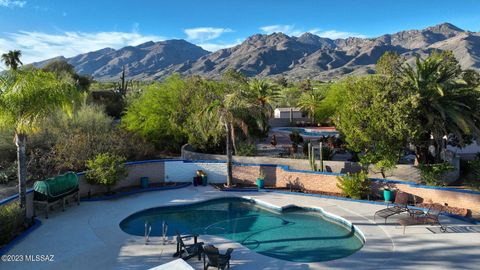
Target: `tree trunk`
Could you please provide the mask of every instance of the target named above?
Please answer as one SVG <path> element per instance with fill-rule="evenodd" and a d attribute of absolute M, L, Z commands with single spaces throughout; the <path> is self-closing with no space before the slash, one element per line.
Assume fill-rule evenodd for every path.
<path fill-rule="evenodd" d="M 227 133 L 226 138 L 226 146 L 227 166 L 227 186 L 230 187 L 231 187 L 233 180 L 232 182 L 233 177 L 232 168 L 232 157 L 231 144 L 230 139 L 231 141 L 231 126 L 229 123 L 225 123 L 226 133 Z"/>
<path fill-rule="evenodd" d="M 424 164 L 429 164 L 429 158 L 430 154 L 428 148 L 429 147 L 420 146 L 416 146 L 415 149 L 416 160 L 414 165 L 419 166 L 417 165 Z"/>
<path fill-rule="evenodd" d="M 20 207 L 22 208 L 24 218 L 26 219 L 27 215 L 26 208 L 26 181 L 27 175 L 26 152 L 26 134 L 15 134 L 15 143 L 17 147 L 18 174 L 19 188 Z"/>
<path fill-rule="evenodd" d="M 236 138 L 235 133 L 235 129 L 232 122 L 231 124 L 230 122 L 230 131 L 232 132 L 230 132 L 232 147 L 233 145 L 233 150 L 232 155 L 236 155 L 237 154 L 237 150 L 235 136 Z"/>

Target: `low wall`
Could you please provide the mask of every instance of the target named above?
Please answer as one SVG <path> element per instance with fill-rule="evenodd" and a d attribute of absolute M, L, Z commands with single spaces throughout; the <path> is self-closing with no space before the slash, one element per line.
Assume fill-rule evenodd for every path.
<path fill-rule="evenodd" d="M 261 171 L 266 175 L 265 182 L 266 186 L 281 187 L 291 186 L 296 188 L 322 192 L 337 193 L 343 192 L 337 186 L 338 181 L 337 177 L 343 175 L 338 173 L 315 172 L 289 169 L 285 166 L 265 165 L 249 165 L 235 164 L 233 172 L 234 180 L 244 183 L 256 184 L 256 179 Z M 480 213 L 480 192 L 444 187 L 440 187 L 420 185 L 413 182 L 379 179 L 371 178 L 371 184 L 372 192 L 382 197 L 383 188 L 386 186 L 400 190 L 414 195 L 417 199 L 417 203 L 423 202 L 446 203 L 450 206 L 469 209 Z"/>
<path fill-rule="evenodd" d="M 28 189 L 26 195 L 26 202 L 27 218 L 29 218 L 29 219 L 33 217 L 33 191 L 32 189 Z M 15 194 L 15 195 L 8 197 L 2 200 L 0 200 L 0 207 L 4 206 L 2 205 L 7 205 L 11 203 L 17 202 L 19 201 L 19 197 L 18 194 Z"/>
<path fill-rule="evenodd" d="M 270 164 L 285 165 L 292 169 L 301 170 L 310 170 L 309 160 L 303 159 L 280 158 L 260 156 L 251 157 L 247 156 L 233 156 L 233 161 L 237 163 L 266 164 Z M 411 181 L 419 181 L 421 177 L 420 174 L 420 170 L 412 165 L 398 164 L 395 169 L 386 173 L 387 178 L 391 179 Z M 341 174 L 350 173 L 354 173 L 360 171 L 361 167 L 358 163 L 346 161 L 324 161 L 324 167 L 326 172 L 343 173 Z M 215 160 L 226 161 L 226 155 L 206 154 L 195 152 L 190 145 L 184 145 L 181 150 L 182 159 L 195 161 L 196 160 Z M 372 167 L 369 171 L 369 177 L 374 178 L 382 178 L 382 175 L 378 172 Z M 319 165 L 319 161 L 317 161 L 317 165 Z"/>
<path fill-rule="evenodd" d="M 190 182 L 198 169 L 206 172 L 210 183 L 226 183 L 226 165 L 224 161 L 157 160 L 150 161 L 130 162 L 126 164 L 129 172 L 127 177 L 118 182 L 114 189 L 140 185 L 140 177 L 149 177 L 150 183 L 175 182 Z M 286 165 L 241 163 L 234 163 L 233 172 L 234 181 L 254 184 L 261 171 L 266 175 L 265 181 L 267 186 L 284 187 L 291 187 L 321 192 L 336 193 L 342 193 L 337 186 L 337 177 L 343 174 L 332 172 L 319 172 L 291 169 Z M 372 190 L 380 195 L 384 186 L 398 189 L 413 194 L 425 202 L 448 203 L 450 206 L 469 209 L 480 213 L 480 192 L 443 187 L 436 187 L 420 185 L 412 182 L 371 178 Z M 86 183 L 84 173 L 79 173 L 80 181 L 80 193 L 82 197 L 86 197 L 90 190 L 91 194 L 104 192 L 106 188 Z M 27 210 L 31 217 L 33 206 L 33 192 L 29 191 L 27 198 Z M 18 195 L 0 201 L 0 205 L 8 203 L 17 199 Z"/>
<path fill-rule="evenodd" d="M 202 170 L 207 174 L 208 178 L 208 182 L 213 183 L 225 183 L 226 180 L 227 170 L 226 166 L 224 162 L 196 162 L 174 161 L 165 162 L 165 182 L 192 182 L 192 177 L 196 175 L 196 170 Z"/>
<path fill-rule="evenodd" d="M 271 127 L 285 127 L 296 126 L 296 123 L 299 122 L 305 122 L 303 123 L 310 122 L 311 120 L 311 119 L 304 117 L 302 118 L 293 118 L 291 123 L 289 118 L 271 118 L 269 121 L 270 128 Z"/>
<path fill-rule="evenodd" d="M 127 162 L 126 166 L 128 173 L 127 177 L 118 182 L 114 188 L 117 189 L 133 186 L 140 186 L 140 177 L 149 177 L 149 183 L 160 183 L 165 182 L 165 162 L 162 160 L 151 160 L 153 161 Z M 80 196 L 84 197 L 88 196 L 89 192 L 93 194 L 106 192 L 106 188 L 102 186 L 96 185 L 92 185 L 87 182 L 85 177 L 85 173 L 79 173 L 79 182 Z"/>
<path fill-rule="evenodd" d="M 297 189 L 341 193 L 341 190 L 336 186 L 337 180 L 336 178 L 337 174 L 333 173 L 309 172 L 290 170 L 283 166 L 269 165 L 248 165 L 236 164 L 233 169 L 233 177 L 235 181 L 242 183 L 247 183 L 256 185 L 256 180 L 261 171 L 265 176 L 265 185 L 272 187 L 291 187 Z"/>

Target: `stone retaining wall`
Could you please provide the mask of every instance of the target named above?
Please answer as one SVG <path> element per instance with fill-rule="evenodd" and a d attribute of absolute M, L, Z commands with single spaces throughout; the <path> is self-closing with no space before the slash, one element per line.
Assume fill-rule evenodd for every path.
<path fill-rule="evenodd" d="M 233 161 L 239 163 L 270 164 L 285 165 L 292 169 L 301 170 L 310 170 L 310 165 L 308 160 L 304 159 L 278 158 L 274 157 L 260 156 L 248 157 L 250 156 L 233 156 Z M 413 165 L 399 164 L 391 172 L 387 172 L 387 178 L 392 179 L 408 181 L 420 181 L 420 170 Z M 343 173 L 354 173 L 360 171 L 361 167 L 358 163 L 346 161 L 324 161 L 324 167 L 326 172 Z M 197 160 L 218 160 L 223 161 L 227 160 L 225 155 L 206 154 L 195 152 L 190 145 L 184 145 L 181 151 L 182 159 L 194 161 Z M 382 178 L 381 174 L 372 167 L 369 171 L 369 177 L 374 178 Z M 317 165 L 320 163 L 317 160 Z"/>
<path fill-rule="evenodd" d="M 337 186 L 338 181 L 337 177 L 342 175 L 335 173 L 309 172 L 289 169 L 284 166 L 260 165 L 237 165 L 234 166 L 233 176 L 235 181 L 256 185 L 256 180 L 262 170 L 265 175 L 265 185 L 275 187 L 290 187 L 320 192 L 337 193 L 343 192 Z M 428 186 L 420 185 L 413 182 L 406 182 L 393 180 L 375 179 L 371 179 L 371 183 L 372 193 L 382 196 L 383 188 L 387 186 L 399 190 L 412 194 L 416 199 L 416 203 L 427 202 L 439 203 L 442 204 L 447 203 L 449 206 L 470 209 L 480 213 L 480 192 L 451 188 Z"/>

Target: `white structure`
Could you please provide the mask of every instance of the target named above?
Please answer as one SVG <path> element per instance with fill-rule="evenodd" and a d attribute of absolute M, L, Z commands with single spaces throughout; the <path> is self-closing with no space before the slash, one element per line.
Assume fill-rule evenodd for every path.
<path fill-rule="evenodd" d="M 200 162 L 170 161 L 165 163 L 165 182 L 191 182 L 196 174 L 196 170 L 202 170 L 207 174 L 209 183 L 225 183 L 227 176 L 227 167 L 225 162 Z"/>
<path fill-rule="evenodd" d="M 299 108 L 288 107 L 284 107 L 286 108 L 276 108 L 274 111 L 274 118 L 285 119 L 289 119 L 290 117 L 290 113 L 292 113 L 292 118 L 301 118 L 304 116 Z"/>

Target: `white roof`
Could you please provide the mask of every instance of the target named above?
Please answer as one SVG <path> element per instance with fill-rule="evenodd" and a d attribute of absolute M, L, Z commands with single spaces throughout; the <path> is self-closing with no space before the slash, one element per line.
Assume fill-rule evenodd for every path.
<path fill-rule="evenodd" d="M 292 107 L 280 107 L 282 108 L 278 108 L 274 109 L 277 110 L 281 112 L 285 112 L 285 111 L 289 112 L 290 110 L 295 111 L 300 111 L 300 108 Z"/>

